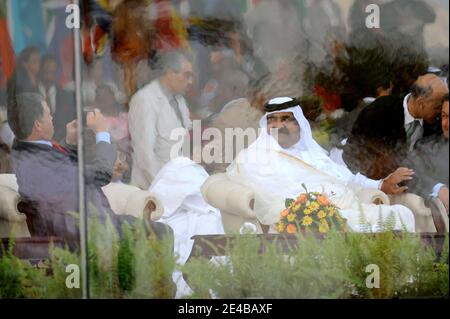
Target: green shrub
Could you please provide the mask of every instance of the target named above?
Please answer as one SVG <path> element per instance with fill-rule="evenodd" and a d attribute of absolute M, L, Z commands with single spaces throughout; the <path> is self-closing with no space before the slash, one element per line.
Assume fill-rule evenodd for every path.
<path fill-rule="evenodd" d="M 355 233 L 342 233 L 332 230 L 323 238 L 319 239 L 313 233 L 297 234 L 299 246 L 291 247 L 288 252 L 281 251 L 279 242 L 270 243 L 250 234 L 237 236 L 234 242 L 225 249 L 226 259 L 213 262 L 204 258 L 195 258 L 181 268 L 194 292 L 189 298 L 346 298 L 448 297 L 449 270 L 448 265 L 448 236 L 446 237 L 441 256 L 437 256 L 434 250 L 422 243 L 420 235 L 403 232 L 392 232 L 392 220 L 388 218 L 385 222 L 380 220 L 380 228 L 385 231 L 374 235 Z M 103 226 L 96 218 L 89 221 L 88 255 L 90 296 L 94 298 L 173 298 L 175 289 L 171 276 L 175 268 L 175 257 L 171 252 L 173 248 L 170 239 L 160 241 L 154 236 L 147 237 L 143 223 L 139 222 L 132 226 L 123 224 L 121 240 L 109 220 Z M 51 246 L 49 259 L 35 267 L 13 255 L 13 240 L 0 261 L 0 298 L 81 298 L 81 289 L 70 289 L 66 287 L 66 266 L 70 264 L 80 265 L 79 255 L 64 248 Z M 372 264 L 377 265 L 380 271 L 380 288 L 367 288 L 366 281 L 369 275 L 365 268 Z"/>
<path fill-rule="evenodd" d="M 277 243 L 260 242 L 260 239 L 253 235 L 237 236 L 232 247 L 228 245 L 225 255 L 229 256 L 228 262 L 213 263 L 203 258 L 196 258 L 183 268 L 195 293 L 191 298 L 209 298 L 213 296 L 221 298 L 384 298 L 411 297 L 448 297 L 448 236 L 444 245 L 445 249 L 439 260 L 433 249 L 424 245 L 418 234 L 398 233 L 387 231 L 374 235 L 351 233 L 344 234 L 333 230 L 321 240 L 310 234 L 297 234 L 299 246 L 286 253 L 277 248 Z M 372 264 L 377 265 L 380 271 L 380 288 L 367 288 L 366 281 L 371 272 L 366 272 L 366 267 Z M 265 254 L 258 253 L 261 244 Z"/>
<path fill-rule="evenodd" d="M 171 253 L 173 248 L 171 239 L 157 240 L 155 235 L 148 238 L 142 221 L 137 221 L 133 227 L 125 223 L 122 228 L 123 235 L 121 240 L 109 219 L 104 225 L 100 223 L 96 217 L 89 220 L 88 252 L 89 290 L 91 298 L 172 298 L 175 294 L 175 287 L 172 281 L 172 273 L 175 268 L 175 256 Z M 0 298 L 82 298 L 82 293 L 81 289 L 66 287 L 66 281 L 67 275 L 66 266 L 70 264 L 80 265 L 80 257 L 78 253 L 69 251 L 67 247 L 61 248 L 51 245 L 49 251 L 49 259 L 44 261 L 39 266 L 32 266 L 26 261 L 21 260 L 13 255 L 13 240 L 10 240 L 10 246 L 0 259 Z"/>

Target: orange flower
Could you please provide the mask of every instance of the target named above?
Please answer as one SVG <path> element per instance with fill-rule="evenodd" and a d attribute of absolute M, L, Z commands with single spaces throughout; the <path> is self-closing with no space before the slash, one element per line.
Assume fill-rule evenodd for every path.
<path fill-rule="evenodd" d="M 299 195 L 301 196 L 298 196 L 297 200 L 294 202 L 297 204 L 301 204 L 306 203 L 307 199 L 307 196 L 303 194 Z"/>
<path fill-rule="evenodd" d="M 291 234 L 296 233 L 297 231 L 297 229 L 295 225 L 293 224 L 289 224 L 286 229 L 287 232 Z"/>
<path fill-rule="evenodd" d="M 289 210 L 288 209 L 284 209 L 281 213 L 281 215 L 280 213 L 281 217 L 285 217 L 289 214 Z"/>
<path fill-rule="evenodd" d="M 327 197 L 323 196 L 324 195 L 320 195 L 318 196 L 317 197 L 317 201 L 318 201 L 320 205 L 326 206 L 330 204 L 330 202 Z"/>

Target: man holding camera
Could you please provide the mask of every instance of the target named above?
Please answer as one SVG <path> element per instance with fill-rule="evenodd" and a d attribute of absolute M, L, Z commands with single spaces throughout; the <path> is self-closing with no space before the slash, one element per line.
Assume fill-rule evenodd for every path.
<path fill-rule="evenodd" d="M 16 137 L 12 151 L 12 163 L 13 171 L 16 175 L 20 194 L 30 205 L 32 209 L 32 221 L 28 220 L 31 236 L 58 236 L 63 238 L 72 250 L 79 245 L 78 219 L 70 212 L 79 212 L 78 181 L 78 158 L 75 151 L 77 142 L 77 124 L 75 120 L 66 125 L 67 133 L 64 147 L 52 141 L 54 130 L 53 122 L 49 107 L 43 97 L 35 93 L 24 93 L 18 95 L 15 102 L 9 106 L 8 115 L 8 121 Z M 87 202 L 93 205 L 101 223 L 105 222 L 108 216 L 120 234 L 120 224 L 124 221 L 134 224 L 135 218 L 128 215 L 115 215 L 112 211 L 107 199 L 100 188 L 109 183 L 112 175 L 116 154 L 116 150 L 110 142 L 110 136 L 107 130 L 107 122 L 99 110 L 95 109 L 86 113 L 87 127 L 96 133 L 96 157 L 93 163 L 86 164 L 84 172 Z M 170 233 L 169 229 L 160 223 L 150 222 L 151 228 L 159 235 Z M 91 208 L 88 214 L 93 213 Z"/>

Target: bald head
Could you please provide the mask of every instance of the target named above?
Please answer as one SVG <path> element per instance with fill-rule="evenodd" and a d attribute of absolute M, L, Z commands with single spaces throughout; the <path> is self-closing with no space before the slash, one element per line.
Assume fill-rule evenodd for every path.
<path fill-rule="evenodd" d="M 426 74 L 418 78 L 412 86 L 411 93 L 414 105 L 414 112 L 417 117 L 423 118 L 426 122 L 431 123 L 436 120 L 441 110 L 443 96 L 448 93 L 448 87 L 440 78 L 433 74 Z"/>
<path fill-rule="evenodd" d="M 444 82 L 437 76 L 434 74 L 424 74 L 426 75 L 419 76 L 414 85 L 425 89 L 430 92 L 428 93 L 439 95 L 440 100 L 447 92 L 448 94 L 448 89 Z"/>

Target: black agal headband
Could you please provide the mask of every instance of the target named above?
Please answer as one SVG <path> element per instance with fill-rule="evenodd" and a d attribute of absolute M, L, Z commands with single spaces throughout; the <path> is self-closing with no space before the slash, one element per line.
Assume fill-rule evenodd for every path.
<path fill-rule="evenodd" d="M 289 101 L 282 103 L 270 103 L 270 101 L 265 104 L 264 107 L 265 112 L 271 112 L 278 111 L 293 107 L 297 106 L 301 106 L 300 105 L 299 101 L 293 98 L 291 101 Z"/>

